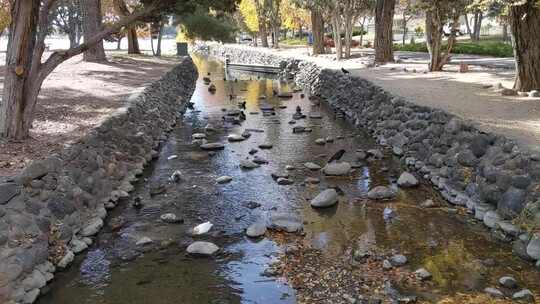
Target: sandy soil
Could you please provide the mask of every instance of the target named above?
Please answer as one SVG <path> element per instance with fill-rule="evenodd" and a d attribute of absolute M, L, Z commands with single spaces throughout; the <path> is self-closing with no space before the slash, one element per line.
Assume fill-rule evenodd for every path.
<path fill-rule="evenodd" d="M 145 86 L 156 80 L 175 64 L 175 60 L 171 58 L 163 59 L 141 56 L 128 56 L 117 53 L 109 53 L 109 62 L 105 64 L 87 63 L 82 61 L 82 57 L 78 56 L 69 60 L 58 67 L 46 80 L 41 91 L 36 112 L 36 118 L 31 131 L 31 139 L 21 142 L 0 142 L 0 176 L 12 175 L 25 166 L 29 161 L 42 158 L 62 148 L 64 144 L 68 143 L 84 135 L 89 129 L 98 124 L 111 113 L 123 106 L 128 96 L 143 90 Z M 0 93 L 3 86 L 5 66 L 0 66 Z M 0 62 L 4 63 L 4 52 L 0 57 Z"/>
<path fill-rule="evenodd" d="M 517 141 L 524 149 L 540 153 L 540 98 L 518 97 L 508 97 L 502 96 L 492 88 L 486 89 L 483 85 L 500 83 L 507 88 L 511 88 L 513 84 L 513 71 L 509 69 L 496 69 L 483 66 L 470 66 L 469 73 L 458 73 L 458 65 L 448 65 L 444 72 L 429 73 L 423 74 L 427 69 L 427 64 L 421 60 L 406 60 L 402 63 L 396 64 L 388 64 L 380 67 L 368 68 L 367 63 L 373 58 L 369 52 L 356 52 L 355 58 L 337 62 L 333 60 L 334 55 L 308 56 L 306 48 L 290 48 L 277 51 L 262 49 L 266 52 L 275 52 L 284 56 L 310 60 L 325 68 L 336 69 L 343 67 L 351 71 L 351 74 L 368 79 L 392 93 L 405 98 L 412 102 L 445 110 L 476 123 L 480 129 L 505 135 Z"/>

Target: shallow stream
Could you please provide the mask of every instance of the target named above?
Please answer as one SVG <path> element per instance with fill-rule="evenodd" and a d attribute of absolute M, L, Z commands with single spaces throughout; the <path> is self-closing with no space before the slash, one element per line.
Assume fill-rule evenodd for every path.
<path fill-rule="evenodd" d="M 428 184 L 409 190 L 400 190 L 398 199 L 391 202 L 370 202 L 364 199 L 368 190 L 376 185 L 393 185 L 402 171 L 398 159 L 387 153 L 382 161 L 357 163 L 353 152 L 358 149 L 379 148 L 368 134 L 346 122 L 324 105 L 316 105 L 296 92 L 289 99 L 279 99 L 272 91 L 292 92 L 295 85 L 255 74 L 225 74 L 220 62 L 194 57 L 200 76 L 192 101 L 196 110 L 188 110 L 160 151 L 159 158 L 148 167 L 131 196 L 110 213 L 106 226 L 86 253 L 80 255 L 68 270 L 58 273 L 39 300 L 39 304 L 96 303 L 152 303 L 157 304 L 180 303 L 295 303 L 295 291 L 282 279 L 265 276 L 264 271 L 277 257 L 282 248 L 270 239 L 251 240 L 243 233 L 248 225 L 272 212 L 288 212 L 298 214 L 304 222 L 304 241 L 322 250 L 327 259 L 339 258 L 345 249 L 355 242 L 362 246 L 403 253 L 410 259 L 409 268 L 427 267 L 433 275 L 434 287 L 429 292 L 417 291 L 422 298 L 433 302 L 448 294 L 481 292 L 485 287 L 498 285 L 497 280 L 501 275 L 513 275 L 521 285 L 535 292 L 540 291 L 540 273 L 511 254 L 511 246 L 494 240 L 483 226 L 446 204 Z M 302 166 L 306 161 L 324 165 L 329 156 L 340 149 L 348 151 L 342 159 L 356 164 L 355 174 L 346 178 L 326 178 L 318 171 L 311 171 Z M 309 200 L 328 186 L 338 186 L 344 193 L 337 206 L 320 211 L 310 208 Z M 221 247 L 220 253 L 213 258 L 196 258 L 186 255 L 184 248 L 194 240 L 208 240 Z M 225 149 L 212 155 L 191 143 L 191 134 L 203 132 L 208 123 L 218 130 L 208 134 L 208 141 L 225 143 Z M 237 109 L 238 100 L 245 99 L 247 120 L 240 125 L 223 122 L 224 109 Z M 239 168 L 239 161 L 249 156 L 252 148 L 259 149 L 257 154 L 270 162 L 248 171 Z M 298 168 L 288 172 L 295 184 L 279 186 L 270 175 L 275 172 L 285 172 L 287 164 Z M 193 237 L 187 232 L 191 227 L 210 220 L 215 225 L 207 236 Z M 321 119 L 305 118 L 294 125 L 288 124 L 298 104 L 307 116 L 311 112 L 322 113 Z M 248 140 L 228 144 L 227 134 L 240 134 L 247 129 L 256 129 Z M 183 218 L 182 224 L 168 224 L 160 221 L 160 214 L 171 212 Z M 272 104 L 276 109 L 276 115 L 262 116 L 261 104 Z M 391 207 L 398 217 L 389 222 L 383 219 L 384 207 Z M 429 198 L 440 204 L 440 208 L 422 209 L 420 204 Z M 307 176 L 321 178 L 321 184 L 308 186 L 302 184 Z M 169 183 L 168 179 L 175 170 L 180 170 L 182 179 L 180 183 Z M 218 91 L 211 94 L 202 79 L 209 76 Z M 314 132 L 294 134 L 292 128 L 299 125 L 312 128 Z M 166 192 L 154 195 L 150 194 L 155 184 L 166 185 Z M 229 184 L 217 184 L 215 180 L 224 174 L 234 178 Z M 144 236 L 154 241 L 148 246 L 134 245 Z M 315 144 L 316 139 L 329 137 L 335 141 L 322 145 Z M 139 196 L 143 208 L 134 208 L 131 203 Z M 263 143 L 273 144 L 273 149 L 262 150 L 257 147 Z M 254 208 L 249 202 L 257 202 L 261 207 Z M 230 100 L 230 94 L 239 96 Z"/>

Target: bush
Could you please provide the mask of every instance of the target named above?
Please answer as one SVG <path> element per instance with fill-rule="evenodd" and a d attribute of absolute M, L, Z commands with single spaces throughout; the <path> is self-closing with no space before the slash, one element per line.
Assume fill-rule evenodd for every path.
<path fill-rule="evenodd" d="M 452 51 L 453 54 L 464 54 L 481 55 L 499 57 L 513 57 L 513 50 L 512 46 L 505 43 L 501 41 L 488 41 L 472 42 L 464 41 L 466 42 L 459 41 L 454 47 Z M 415 44 L 398 45 L 394 45 L 394 49 L 398 51 L 427 52 L 428 52 L 427 47 L 425 43 L 413 43 Z M 443 48 L 445 48 L 447 44 L 443 44 Z"/>

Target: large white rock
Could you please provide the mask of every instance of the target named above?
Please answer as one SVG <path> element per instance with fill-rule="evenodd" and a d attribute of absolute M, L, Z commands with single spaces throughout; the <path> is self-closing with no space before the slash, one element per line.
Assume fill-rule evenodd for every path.
<path fill-rule="evenodd" d="M 418 181 L 416 177 L 410 173 L 408 172 L 403 172 L 400 176 L 397 182 L 399 187 L 413 187 L 418 185 Z"/>
<path fill-rule="evenodd" d="M 219 247 L 216 245 L 210 242 L 202 241 L 196 241 L 188 246 L 187 248 L 187 252 L 191 254 L 206 255 L 212 255 L 218 251 Z"/>
<path fill-rule="evenodd" d="M 315 208 L 322 208 L 329 207 L 335 205 L 338 201 L 338 195 L 335 189 L 326 189 L 320 193 L 312 200 L 311 201 L 311 206 Z"/>
<path fill-rule="evenodd" d="M 324 174 L 333 176 L 337 176 L 348 175 L 351 169 L 351 164 L 347 162 L 331 162 L 333 163 L 328 163 L 323 169 Z"/>

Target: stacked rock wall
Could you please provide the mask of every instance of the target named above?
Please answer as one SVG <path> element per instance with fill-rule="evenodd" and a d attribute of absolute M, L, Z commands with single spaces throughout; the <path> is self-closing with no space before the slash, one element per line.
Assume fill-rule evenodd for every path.
<path fill-rule="evenodd" d="M 474 217 L 492 229 L 493 236 L 504 242 L 512 242 L 515 253 L 525 259 L 537 261 L 536 266 L 540 267 L 540 175 L 540 155 L 532 155 L 522 151 L 516 143 L 504 136 L 480 131 L 472 123 L 441 110 L 415 104 L 392 94 L 364 79 L 343 74 L 341 71 L 322 69 L 312 62 L 272 55 L 267 52 L 228 45 L 211 44 L 201 48 L 201 52 L 220 58 L 227 58 L 235 62 L 279 65 L 285 69 L 285 74 L 294 75 L 296 82 L 313 95 L 320 97 L 336 110 L 342 112 L 347 119 L 356 126 L 368 130 L 381 144 L 390 148 L 410 170 L 416 170 L 436 187 L 447 201 L 453 204 L 466 207 Z"/>
<path fill-rule="evenodd" d="M 156 153 L 160 143 L 175 123 L 193 92 L 197 77 L 197 71 L 190 58 L 185 58 L 158 81 L 146 88 L 144 92 L 130 98 L 127 105 L 79 140 L 59 153 L 42 160 L 32 162 L 19 175 L 0 184 L 0 303 L 32 303 L 49 280 L 53 278 L 56 269 L 65 267 L 74 259 L 74 254 L 85 250 L 92 242 L 91 236 L 99 231 L 107 214 L 106 210 L 114 207 L 120 198 L 126 197 L 133 188 L 132 184 L 142 172 L 144 167 Z"/>

